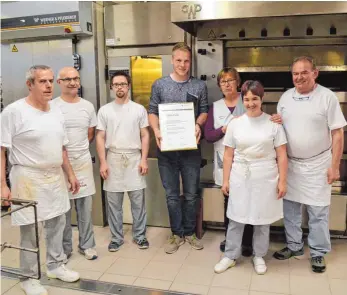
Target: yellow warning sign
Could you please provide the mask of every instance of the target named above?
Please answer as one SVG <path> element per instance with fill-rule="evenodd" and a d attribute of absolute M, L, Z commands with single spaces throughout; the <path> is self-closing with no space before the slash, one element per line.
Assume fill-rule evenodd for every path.
<path fill-rule="evenodd" d="M 12 52 L 18 52 L 18 50 L 15 44 L 14 46 L 13 44 L 12 48 Z"/>
<path fill-rule="evenodd" d="M 208 35 L 208 39 L 216 39 L 216 36 L 213 30 L 211 29 Z"/>

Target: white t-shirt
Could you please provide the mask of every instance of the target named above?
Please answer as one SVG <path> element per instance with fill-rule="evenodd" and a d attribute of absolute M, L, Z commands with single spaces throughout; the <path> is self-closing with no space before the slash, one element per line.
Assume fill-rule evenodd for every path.
<path fill-rule="evenodd" d="M 93 104 L 86 100 L 82 98 L 76 103 L 70 103 L 66 102 L 58 96 L 52 101 L 52 105 L 59 106 L 64 116 L 65 122 L 65 126 L 69 142 L 66 147 L 68 152 L 69 157 L 78 158 L 85 154 L 89 154 L 88 128 L 97 126 L 97 122 L 95 110 Z"/>
<path fill-rule="evenodd" d="M 105 146 L 107 149 L 122 150 L 132 150 L 134 149 L 141 150 L 141 142 L 140 129 L 148 126 L 148 118 L 146 110 L 143 106 L 130 100 L 125 104 L 118 104 L 114 101 L 107 104 L 100 108 L 98 115 L 97 129 L 100 130 L 106 131 L 106 141 Z"/>
<path fill-rule="evenodd" d="M 264 113 L 258 117 L 250 117 L 245 114 L 238 118 L 232 120 L 228 125 L 226 134 L 224 138 L 223 145 L 235 148 L 234 155 L 234 161 L 259 161 L 276 160 L 276 153 L 275 148 L 287 143 L 286 136 L 282 125 L 270 121 L 270 115 Z"/>
<path fill-rule="evenodd" d="M 55 107 L 51 104 L 49 112 L 44 112 L 37 109 L 28 104 L 24 98 L 16 101 L 5 108 L 1 115 L 1 146 L 8 148 L 10 152 L 9 156 L 9 160 L 12 165 L 18 165 L 35 168 L 45 168 L 60 167 L 63 161 L 62 156 L 62 146 L 68 144 L 68 139 L 66 135 L 64 123 L 64 118 L 59 108 Z"/>
<path fill-rule="evenodd" d="M 64 125 L 64 118 L 59 108 L 50 103 L 50 110 L 46 112 L 41 111 L 33 107 L 26 102 L 25 97 L 11 104 L 5 108 L 1 115 L 1 145 L 9 149 L 9 161 L 13 165 L 10 174 L 11 186 L 11 190 L 13 198 L 37 201 L 37 215 L 38 221 L 48 220 L 60 215 L 65 214 L 70 208 L 68 193 L 63 171 L 61 166 L 63 162 L 62 153 L 62 147 L 68 143 Z M 34 223 L 34 216 L 32 208 L 26 208 L 15 212 L 11 215 L 12 225 L 22 225 Z M 11 206 L 13 210 L 17 208 L 16 204 Z"/>
<path fill-rule="evenodd" d="M 318 85 L 310 94 L 304 95 L 300 95 L 294 88 L 290 89 L 283 94 L 280 99 L 277 108 L 277 112 L 282 116 L 283 124 L 288 140 L 288 156 L 293 158 L 306 159 L 316 156 L 331 148 L 331 130 L 341 128 L 346 125 L 346 121 L 340 107 L 338 99 L 332 91 L 320 85 Z"/>

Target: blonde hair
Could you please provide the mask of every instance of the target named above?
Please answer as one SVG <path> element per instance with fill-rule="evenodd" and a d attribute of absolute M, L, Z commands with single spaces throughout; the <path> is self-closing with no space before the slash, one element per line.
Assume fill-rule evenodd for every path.
<path fill-rule="evenodd" d="M 173 48 L 172 49 L 172 55 L 175 51 L 179 50 L 189 52 L 191 55 L 191 48 L 184 42 L 180 42 L 176 44 L 175 44 Z"/>
<path fill-rule="evenodd" d="M 217 78 L 217 83 L 219 87 L 220 85 L 220 81 L 224 75 L 228 74 L 228 73 L 233 75 L 235 78 L 237 82 L 237 86 L 239 87 L 241 83 L 241 79 L 239 74 L 237 70 L 233 67 L 225 67 L 218 73 Z"/>

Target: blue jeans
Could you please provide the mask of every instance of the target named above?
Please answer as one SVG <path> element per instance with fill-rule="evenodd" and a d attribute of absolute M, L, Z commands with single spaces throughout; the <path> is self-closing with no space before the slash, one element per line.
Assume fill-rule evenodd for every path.
<path fill-rule="evenodd" d="M 181 237 L 186 236 L 190 236 L 195 233 L 196 225 L 197 209 L 200 204 L 201 197 L 199 192 L 201 155 L 200 149 L 189 151 L 165 152 L 157 151 L 158 163 L 161 180 L 166 193 L 169 216 L 172 233 Z M 182 205 L 180 197 L 180 185 L 179 176 L 181 172 L 184 200 Z"/>

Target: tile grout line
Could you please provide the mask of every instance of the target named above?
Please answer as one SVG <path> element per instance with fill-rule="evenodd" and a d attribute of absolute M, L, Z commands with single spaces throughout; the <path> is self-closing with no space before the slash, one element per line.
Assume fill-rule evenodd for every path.
<path fill-rule="evenodd" d="M 181 266 L 178 271 L 173 280 L 170 286 L 169 290 L 171 290 L 171 288 L 174 282 L 182 268 L 184 264 L 184 262 L 187 258 L 191 252 L 192 251 L 192 247 L 191 246 L 188 252 L 188 254 L 185 259 L 181 265 Z M 176 252 L 180 249 L 178 247 L 178 250 Z M 168 253 L 167 255 L 169 255 Z"/>
<path fill-rule="evenodd" d="M 157 248 L 159 249 L 154 253 L 153 257 L 150 258 L 148 262 L 143 268 L 139 275 L 137 275 L 135 281 L 130 285 L 134 286 L 134 283 L 140 278 L 142 278 L 141 275 L 145 269 L 149 264 L 152 260 L 154 256 L 158 253 L 161 248 Z"/>

